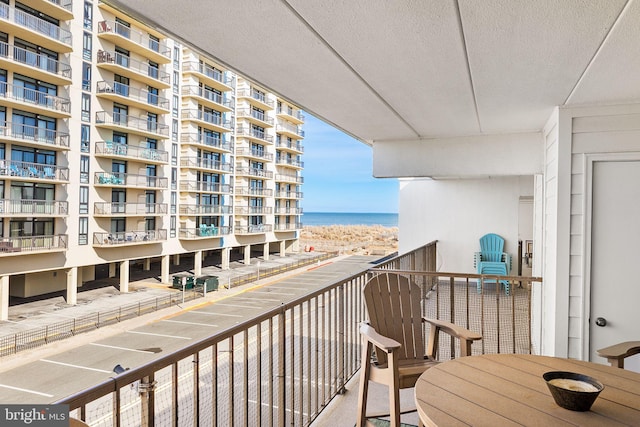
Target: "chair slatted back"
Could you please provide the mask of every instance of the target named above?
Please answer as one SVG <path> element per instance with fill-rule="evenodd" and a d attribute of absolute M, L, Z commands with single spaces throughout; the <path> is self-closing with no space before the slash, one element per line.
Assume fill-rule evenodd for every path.
<path fill-rule="evenodd" d="M 424 359 L 425 351 L 421 307 L 421 290 L 419 286 L 412 282 L 406 277 L 394 274 L 380 274 L 373 278 L 364 286 L 363 293 L 369 321 L 371 325 L 378 333 L 395 340 L 402 344 L 399 357 L 403 359 Z M 380 363 L 386 363 L 386 355 L 379 351 L 375 354 Z"/>
<path fill-rule="evenodd" d="M 490 233 L 485 235 L 480 238 L 480 244 L 481 260 L 491 262 L 501 262 L 503 254 L 504 246 L 504 239 L 498 235 L 493 233 Z"/>

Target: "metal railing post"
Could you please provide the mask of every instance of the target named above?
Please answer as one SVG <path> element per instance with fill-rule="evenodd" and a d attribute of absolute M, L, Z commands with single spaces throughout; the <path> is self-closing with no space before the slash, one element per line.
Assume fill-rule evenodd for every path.
<path fill-rule="evenodd" d="M 337 288 L 338 294 L 338 302 L 337 313 L 338 317 L 337 321 L 338 339 L 337 360 L 338 364 L 337 381 L 337 393 L 341 394 L 345 393 L 345 378 L 344 374 L 345 360 L 345 314 L 344 291 L 345 284 L 343 283 Z"/>
<path fill-rule="evenodd" d="M 286 365 L 285 361 L 286 355 L 286 320 L 285 322 L 286 312 L 284 308 L 278 316 L 278 366 L 277 370 L 278 382 L 277 380 L 278 388 L 278 420 L 277 425 L 281 426 L 285 426 L 286 414 L 285 400 L 286 384 L 285 382 L 286 378 Z"/>

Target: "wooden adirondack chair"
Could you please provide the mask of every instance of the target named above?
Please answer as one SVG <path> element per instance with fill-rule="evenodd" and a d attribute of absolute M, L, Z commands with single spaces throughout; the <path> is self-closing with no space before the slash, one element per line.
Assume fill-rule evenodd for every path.
<path fill-rule="evenodd" d="M 476 252 L 474 258 L 474 263 L 478 274 L 503 275 L 509 275 L 511 268 L 511 256 L 504 251 L 504 239 L 498 235 L 493 233 L 489 233 L 480 238 L 480 252 Z M 506 294 L 510 295 L 510 287 L 508 281 L 504 280 L 499 282 L 505 287 Z M 481 283 L 478 279 L 477 292 L 481 294 Z M 484 280 L 484 283 L 496 283 L 492 280 Z"/>
<path fill-rule="evenodd" d="M 440 330 L 459 339 L 460 356 L 470 355 L 472 341 L 482 339 L 480 335 L 449 322 L 423 318 L 421 312 L 421 288 L 406 277 L 395 274 L 380 274 L 369 281 L 363 288 L 363 294 L 369 321 L 361 323 L 360 330 L 362 338 L 362 361 L 359 390 L 358 418 L 356 426 L 361 427 L 365 426 L 368 416 L 366 411 L 369 380 L 387 385 L 389 389 L 390 414 L 392 427 L 400 427 L 400 415 L 409 411 L 400 412 L 399 389 L 414 387 L 418 378 L 424 371 L 438 363 L 436 359 Z M 426 348 L 423 337 L 426 323 L 430 323 L 429 340 Z"/>

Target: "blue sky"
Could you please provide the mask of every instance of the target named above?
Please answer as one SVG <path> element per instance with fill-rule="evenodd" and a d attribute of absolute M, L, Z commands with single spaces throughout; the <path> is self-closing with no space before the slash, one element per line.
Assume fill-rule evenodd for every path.
<path fill-rule="evenodd" d="M 372 152 L 371 148 L 307 113 L 303 128 L 305 132 L 303 160 L 305 164 L 303 172 L 304 182 L 302 189 L 304 196 L 302 203 L 305 212 L 371 212 L 398 213 L 398 182 L 396 178 L 378 179 L 372 177 Z"/>

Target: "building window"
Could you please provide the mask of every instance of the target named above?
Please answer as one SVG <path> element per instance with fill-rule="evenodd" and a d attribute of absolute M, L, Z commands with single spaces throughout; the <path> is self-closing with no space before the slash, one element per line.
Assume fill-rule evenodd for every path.
<path fill-rule="evenodd" d="M 92 28 L 93 12 L 93 6 L 91 2 L 85 0 L 84 5 L 84 28 L 87 29 L 91 30 Z"/>
<path fill-rule="evenodd" d="M 86 125 L 81 125 L 81 152 L 90 152 L 90 126 Z"/>
<path fill-rule="evenodd" d="M 177 188 L 177 168 L 172 168 L 171 171 L 171 188 L 172 190 L 176 190 Z"/>
<path fill-rule="evenodd" d="M 172 113 L 173 117 L 177 118 L 179 113 L 179 99 L 178 95 L 173 95 L 173 100 Z"/>
<path fill-rule="evenodd" d="M 92 57 L 92 34 L 87 32 L 83 32 L 83 59 L 90 61 L 91 61 Z"/>
<path fill-rule="evenodd" d="M 174 190 L 172 193 L 171 191 L 171 214 L 176 214 L 177 212 L 177 194 Z"/>
<path fill-rule="evenodd" d="M 80 188 L 79 209 L 79 213 L 82 214 L 88 214 L 89 208 L 89 187 L 85 186 L 81 186 Z"/>
<path fill-rule="evenodd" d="M 80 167 L 80 182 L 83 183 L 89 183 L 90 163 L 89 156 L 81 156 Z"/>
<path fill-rule="evenodd" d="M 173 74 L 173 93 L 175 94 L 179 94 L 179 73 L 178 71 L 174 71 Z"/>
<path fill-rule="evenodd" d="M 160 43 L 159 38 L 151 34 L 149 34 L 149 48 L 154 51 L 157 52 L 159 52 L 159 45 Z"/>
<path fill-rule="evenodd" d="M 91 118 L 91 99 L 90 94 L 83 93 L 82 95 L 81 106 L 81 120 L 85 122 L 90 122 Z"/>
<path fill-rule="evenodd" d="M 174 119 L 172 121 L 172 140 L 174 141 L 178 141 L 178 120 Z"/>
<path fill-rule="evenodd" d="M 177 221 L 176 220 L 176 216 L 171 216 L 170 219 L 170 237 L 176 237 L 176 225 Z"/>
<path fill-rule="evenodd" d="M 178 46 L 174 46 L 173 51 L 173 65 L 175 70 L 179 69 L 180 57 L 180 47 Z"/>
<path fill-rule="evenodd" d="M 88 217 L 80 217 L 79 220 L 79 229 L 78 244 L 81 245 L 87 245 L 88 243 Z"/>
<path fill-rule="evenodd" d="M 83 62 L 82 83 L 82 89 L 85 91 L 90 91 L 91 89 L 91 64 L 86 62 Z"/>
<path fill-rule="evenodd" d="M 172 146 L 172 158 L 171 163 L 173 166 L 177 166 L 178 150 L 178 145 L 177 143 L 173 143 Z"/>

